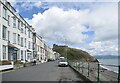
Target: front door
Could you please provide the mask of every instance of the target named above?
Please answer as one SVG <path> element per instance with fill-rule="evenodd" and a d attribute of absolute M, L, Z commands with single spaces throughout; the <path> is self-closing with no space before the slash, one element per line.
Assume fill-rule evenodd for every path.
<path fill-rule="evenodd" d="M 13 53 L 13 60 L 16 61 L 17 61 L 17 53 Z"/>

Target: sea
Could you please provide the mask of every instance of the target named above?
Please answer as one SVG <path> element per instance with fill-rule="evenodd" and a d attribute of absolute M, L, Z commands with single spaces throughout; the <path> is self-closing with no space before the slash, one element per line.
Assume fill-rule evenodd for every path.
<path fill-rule="evenodd" d="M 113 65 L 118 66 L 118 58 L 109 59 L 111 58 L 107 59 L 106 57 L 105 59 L 101 58 L 103 59 L 98 59 L 98 60 L 101 64 L 105 64 L 106 65 L 101 65 L 101 67 L 103 67 L 107 69 L 115 72 L 118 73 L 118 67 L 110 66 L 105 66 L 108 65 Z M 120 64 L 119 63 L 119 65 L 120 65 Z"/>

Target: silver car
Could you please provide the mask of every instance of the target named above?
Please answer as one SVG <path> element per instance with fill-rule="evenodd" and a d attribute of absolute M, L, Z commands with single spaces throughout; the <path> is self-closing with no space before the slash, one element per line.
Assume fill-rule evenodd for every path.
<path fill-rule="evenodd" d="M 68 62 L 64 59 L 60 59 L 58 62 L 58 66 L 60 67 L 61 66 L 66 66 L 67 67 L 68 66 Z"/>

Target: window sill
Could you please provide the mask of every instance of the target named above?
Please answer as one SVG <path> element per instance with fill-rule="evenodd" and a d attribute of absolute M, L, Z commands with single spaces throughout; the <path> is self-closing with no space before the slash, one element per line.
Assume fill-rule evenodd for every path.
<path fill-rule="evenodd" d="M 16 28 L 14 25 L 13 28 Z"/>
<path fill-rule="evenodd" d="M 19 43 L 18 45 L 20 45 Z"/>
<path fill-rule="evenodd" d="M 9 21 L 4 17 L 2 18 L 7 21 Z"/>
<path fill-rule="evenodd" d="M 17 43 L 12 43 L 15 44 Z"/>
<path fill-rule="evenodd" d="M 7 41 L 6 37 L 5 39 L 4 37 L 3 40 Z"/>
<path fill-rule="evenodd" d="M 2 59 L 3 61 L 6 60 L 4 61 L 9 60 L 7 58 L 6 59 Z"/>

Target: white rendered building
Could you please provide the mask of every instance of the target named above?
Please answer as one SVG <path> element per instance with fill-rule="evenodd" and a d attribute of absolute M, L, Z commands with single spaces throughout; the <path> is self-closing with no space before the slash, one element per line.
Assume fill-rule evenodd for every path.
<path fill-rule="evenodd" d="M 1 62 L 3 60 L 11 60 L 15 61 L 19 60 L 25 62 L 26 60 L 30 61 L 33 57 L 33 31 L 31 26 L 20 16 L 10 4 L 10 3 L 5 0 L 0 0 L 0 58 Z"/>
<path fill-rule="evenodd" d="M 48 51 L 51 51 L 47 49 L 49 48 L 47 47 L 49 47 L 46 42 L 42 40 L 42 36 L 41 38 L 35 31 L 34 28 L 27 23 L 22 17 L 22 16 L 18 14 L 14 8 L 12 7 L 10 3 L 5 0 L 0 0 L 0 61 L 6 60 L 15 61 L 23 61 L 21 62 L 31 61 L 36 58 L 37 60 L 42 61 L 47 61 L 48 57 Z"/>

